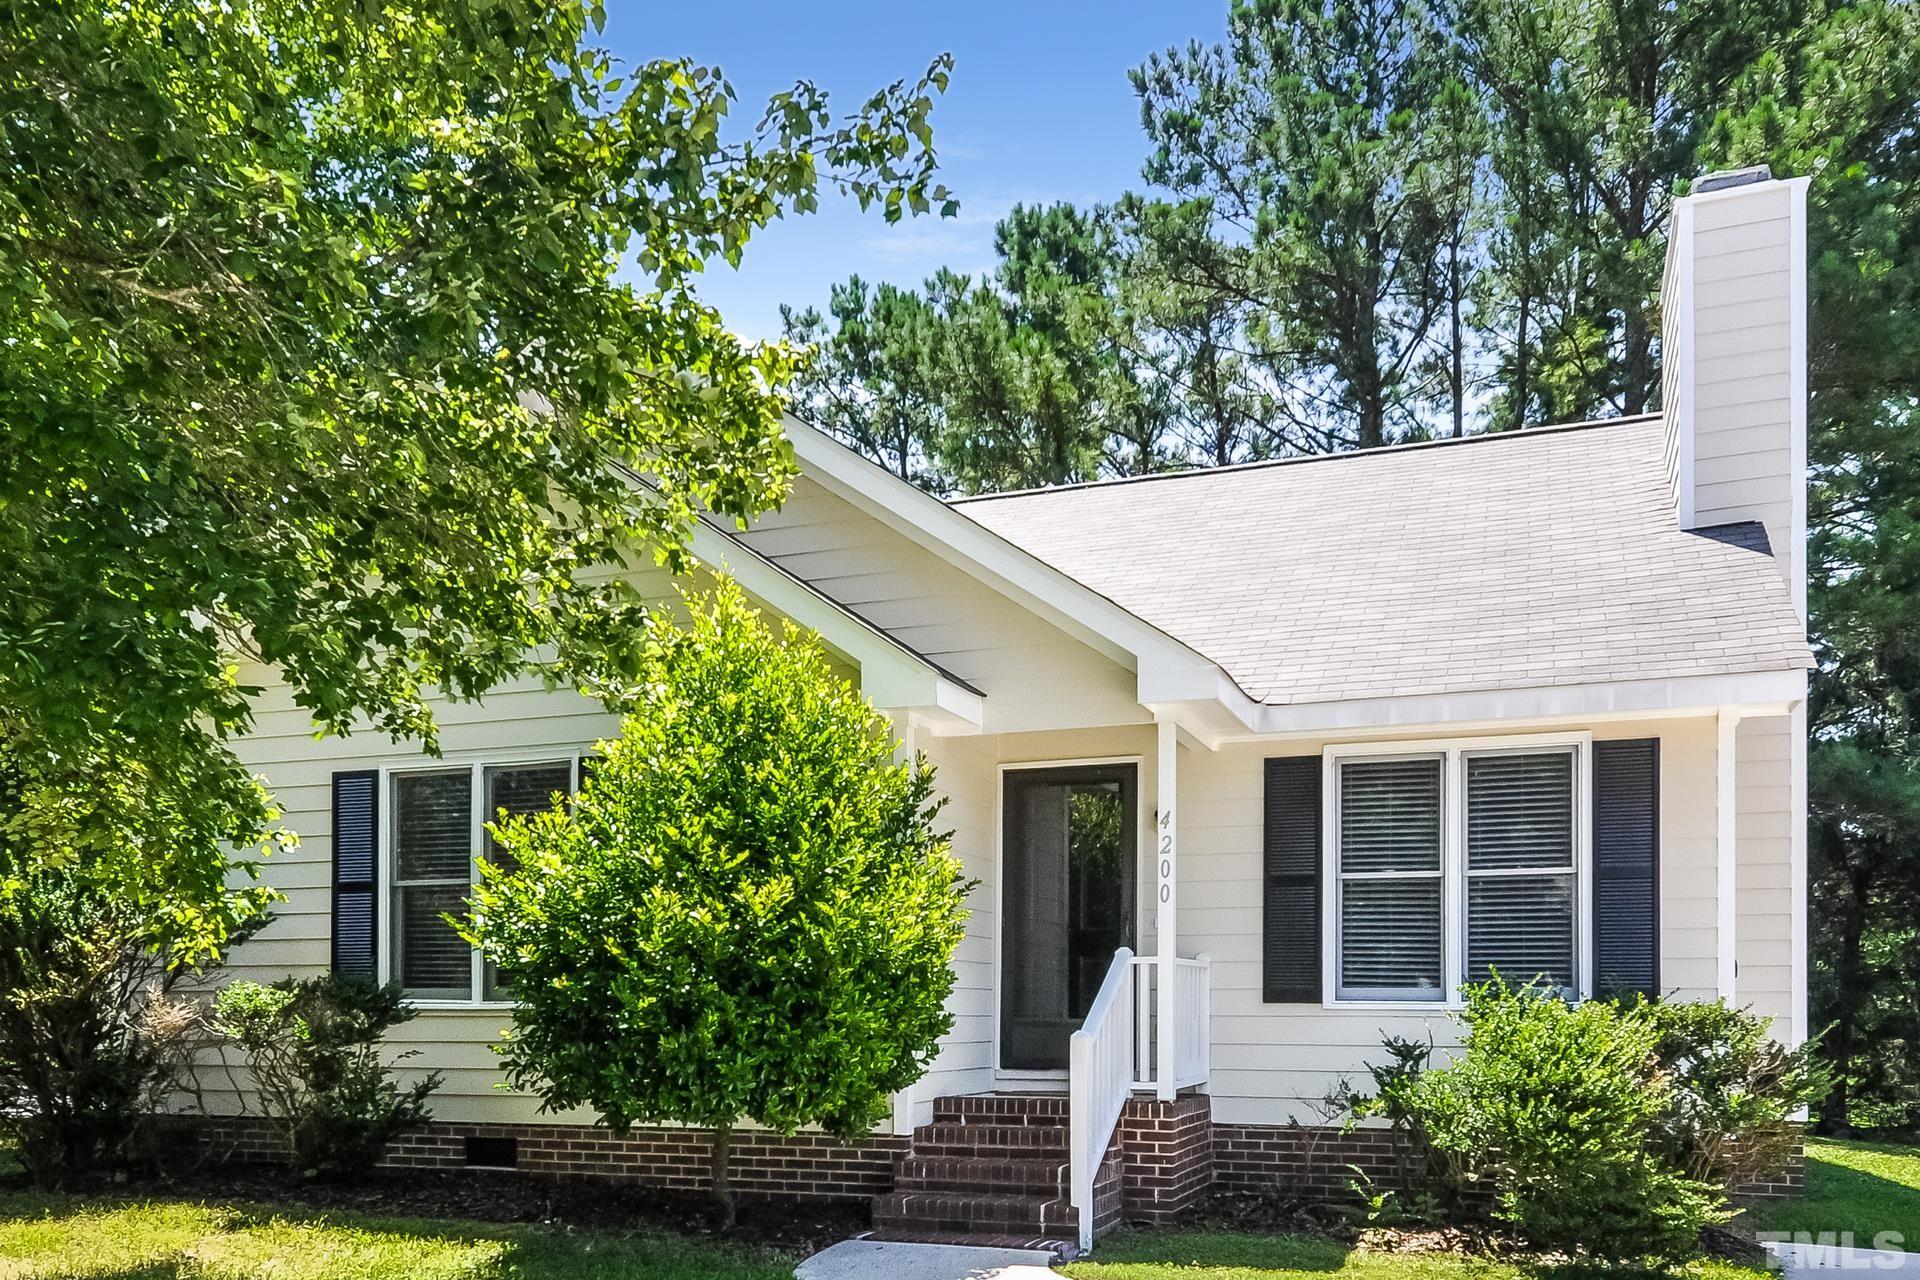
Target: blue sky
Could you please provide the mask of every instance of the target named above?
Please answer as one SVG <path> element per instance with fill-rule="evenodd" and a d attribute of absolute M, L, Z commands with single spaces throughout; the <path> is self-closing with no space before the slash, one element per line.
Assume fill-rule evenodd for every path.
<path fill-rule="evenodd" d="M 1126 73 L 1149 53 L 1197 37 L 1211 44 L 1223 36 L 1227 0 L 1127 0 L 1117 3 L 880 3 L 867 0 L 806 4 L 732 0 L 716 3 L 609 1 L 603 43 L 621 58 L 683 56 L 721 67 L 740 95 L 737 124 L 749 127 L 768 95 L 803 77 L 817 82 L 847 108 L 894 78 L 917 77 L 934 55 L 947 50 L 956 56 L 955 78 L 933 116 L 943 180 L 962 201 L 958 218 L 911 218 L 893 227 L 849 202 L 823 201 L 819 214 L 781 221 L 750 244 L 738 272 L 717 263 L 701 291 L 736 331 L 754 339 L 778 335 L 780 302 L 824 305 L 829 286 L 850 274 L 912 286 L 943 264 L 968 272 L 992 265 L 992 225 L 1016 202 L 1099 202 L 1138 184 L 1145 146 Z"/>

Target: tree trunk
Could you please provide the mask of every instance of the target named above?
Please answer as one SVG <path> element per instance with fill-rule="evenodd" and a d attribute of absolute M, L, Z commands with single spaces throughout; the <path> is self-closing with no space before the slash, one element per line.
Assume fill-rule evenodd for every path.
<path fill-rule="evenodd" d="M 1519 192 L 1516 224 L 1519 258 L 1519 267 L 1516 288 L 1518 308 L 1510 427 L 1516 431 L 1525 427 L 1530 391 L 1530 333 L 1534 292 L 1532 272 L 1532 229 L 1530 219 L 1530 186 L 1523 182 Z"/>
<path fill-rule="evenodd" d="M 731 1125 L 724 1125 L 713 1128 L 711 1139 L 711 1188 L 716 1207 L 716 1233 L 723 1234 L 731 1232 L 736 1224 L 737 1208 L 730 1177 Z"/>
<path fill-rule="evenodd" d="M 1456 229 L 1456 234 L 1450 246 L 1449 277 L 1451 331 L 1450 335 L 1451 355 L 1450 387 L 1452 399 L 1452 434 L 1456 439 L 1464 435 L 1464 386 L 1462 309 L 1461 305 L 1462 277 L 1460 260 L 1461 243 Z"/>
<path fill-rule="evenodd" d="M 1644 413 L 1649 402 L 1653 363 L 1651 330 L 1638 310 L 1630 308 L 1625 318 L 1624 330 L 1623 413 L 1630 416 Z"/>
<path fill-rule="evenodd" d="M 1827 1056 L 1833 1067 L 1834 1085 L 1822 1108 L 1817 1129 L 1824 1134 L 1846 1136 L 1850 1131 L 1848 1078 L 1858 1052 L 1859 1012 L 1865 993 L 1864 929 L 1870 907 L 1871 873 L 1865 858 L 1851 859 L 1847 868 L 1847 892 L 1836 915 L 1841 932 L 1837 949 L 1833 987 L 1838 996 L 1832 1029 L 1827 1039 Z"/>

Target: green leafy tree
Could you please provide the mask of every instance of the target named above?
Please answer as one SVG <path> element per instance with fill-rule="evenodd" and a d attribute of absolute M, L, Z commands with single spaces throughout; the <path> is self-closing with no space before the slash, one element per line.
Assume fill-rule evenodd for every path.
<path fill-rule="evenodd" d="M 827 312 L 782 306 L 786 338 L 812 352 L 793 383 L 793 410 L 902 478 L 938 493 L 949 486 L 938 469 L 940 435 L 943 424 L 936 366 L 945 329 L 923 294 L 883 283 L 873 287 L 856 275 L 832 287 Z"/>
<path fill-rule="evenodd" d="M 941 445 L 943 462 L 961 491 L 975 493 L 1073 482 L 1154 469 L 1162 419 L 1117 333 L 1120 322 L 1114 293 L 1119 263 L 1110 226 L 1100 214 L 1060 205 L 1016 208 L 996 227 L 995 246 L 1000 263 L 992 278 L 975 281 L 943 272 L 927 284 L 949 330 L 941 372 L 946 423 Z"/>
<path fill-rule="evenodd" d="M 272 665 L 326 730 L 360 724 L 434 743 L 428 694 L 472 697 L 528 669 L 593 688 L 639 663 L 634 623 L 644 607 L 621 577 L 583 571 L 640 556 L 683 567 L 688 524 L 699 507 L 741 517 L 777 501 L 793 467 L 778 421 L 796 350 L 740 342 L 693 288 L 707 260 L 735 261 L 758 228 L 836 188 L 897 218 L 946 199 L 932 182 L 929 113 L 949 60 L 839 116 L 811 83 L 774 96 L 757 125 L 729 136 L 733 90 L 713 70 L 671 60 L 620 68 L 591 44 L 598 5 L 240 0 L 227 4 L 26 0 L 0 11 L 0 559 L 0 716 L 16 744 L 53 760 L 108 756 L 196 786 L 196 828 L 250 844 L 271 824 L 268 802 L 225 745 L 250 725 L 251 697 L 235 658 Z M 218 881 L 227 861 L 218 842 L 185 844 L 169 858 L 184 883 Z"/>
<path fill-rule="evenodd" d="M 915 292 L 850 280 L 832 291 L 828 320 L 816 311 L 785 312 L 789 339 L 815 345 L 814 358 L 798 380 L 798 406 L 826 429 L 889 469 L 934 491 L 982 492 L 1071 482 L 1154 469 L 1167 458 L 1171 391 L 1146 363 L 1121 304 L 1117 237 L 1106 214 L 1062 205 L 1016 208 L 996 228 L 997 269 L 979 278 L 942 270 Z"/>
<path fill-rule="evenodd" d="M 1553 389 L 1552 418 L 1567 419 L 1611 411 L 1632 414 L 1657 406 L 1658 289 L 1667 218 L 1676 186 L 1695 175 L 1701 141 L 1735 81 L 1761 56 L 1793 33 L 1795 7 L 1762 0 L 1592 3 L 1575 0 L 1460 0 L 1452 21 L 1471 71 L 1500 127 L 1512 135 L 1493 151 L 1503 185 L 1525 209 L 1517 212 L 1524 253 L 1535 254 L 1524 270 L 1531 314 L 1544 336 L 1534 354 Z M 1512 403 L 1525 405 L 1536 384 L 1522 376 Z M 1534 253 L 1543 237 L 1552 246 L 1545 259 Z"/>
<path fill-rule="evenodd" d="M 896 761 L 890 726 L 830 664 L 816 638 L 793 627 L 772 630 L 730 585 L 693 606 L 685 630 L 658 616 L 650 621 L 624 724 L 569 807 L 498 824 L 505 864 L 485 864 L 466 935 L 512 980 L 516 1005 L 503 1052 L 510 1082 L 537 1092 L 548 1109 L 588 1106 L 616 1133 L 638 1123 L 677 1122 L 713 1131 L 712 1183 L 727 1226 L 734 1214 L 728 1173 L 731 1130 L 746 1119 L 787 1134 L 811 1123 L 850 1140 L 887 1114 L 890 1094 L 919 1078 L 951 1023 L 952 958 L 964 930 L 966 885 L 937 819 L 930 768 Z"/>
<path fill-rule="evenodd" d="M 1298 443 L 1316 424 L 1287 415 L 1287 403 L 1274 395 L 1275 369 L 1245 342 L 1245 328 L 1254 309 L 1235 286 L 1243 278 L 1246 249 L 1215 237 L 1211 201 L 1201 198 L 1176 203 L 1128 194 L 1111 211 L 1121 254 L 1118 290 L 1123 323 L 1116 332 L 1157 392 L 1164 417 L 1162 455 L 1169 465 L 1223 465 L 1256 460 L 1297 446 L 1301 452 L 1326 447 L 1324 438 Z"/>

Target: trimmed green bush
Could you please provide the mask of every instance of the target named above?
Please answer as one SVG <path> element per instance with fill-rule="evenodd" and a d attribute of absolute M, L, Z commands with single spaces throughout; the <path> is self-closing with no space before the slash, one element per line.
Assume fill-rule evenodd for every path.
<path fill-rule="evenodd" d="M 898 760 L 891 727 L 834 668 L 811 632 L 769 628 L 731 585 L 693 603 L 688 627 L 653 614 L 622 727 L 570 805 L 496 825 L 505 858 L 485 864 L 468 935 L 511 981 L 517 1005 L 503 1052 L 510 1082 L 538 1093 L 549 1110 L 589 1107 L 616 1133 L 640 1123 L 675 1122 L 713 1131 L 713 1186 L 729 1223 L 728 1135 L 745 1118 L 786 1134 L 810 1124 L 851 1139 L 887 1115 L 891 1094 L 918 1079 L 951 1024 L 952 957 L 964 930 L 966 882 L 941 830 L 928 766 Z"/>
<path fill-rule="evenodd" d="M 1669 1103 L 1659 1122 L 1658 1135 L 1666 1157 L 1692 1177 L 1728 1190 L 1780 1169 L 1800 1139 L 1799 1116 L 1829 1092 L 1831 1073 L 1815 1052 L 1815 1041 L 1790 1051 L 1769 1037 L 1766 1020 L 1719 1002 L 1648 1002 L 1643 999 L 1628 1012 L 1649 1022 L 1656 1032 L 1655 1052 L 1670 1088 Z"/>
<path fill-rule="evenodd" d="M 214 1004 L 214 1027 L 248 1052 L 253 1080 L 263 1109 L 280 1130 L 299 1176 L 348 1176 L 373 1166 L 390 1140 L 431 1118 L 425 1102 L 442 1080 L 437 1072 L 402 1089 L 379 1053 L 386 1032 L 415 1016 L 396 983 L 383 986 L 330 975 L 316 978 L 286 979 L 268 986 L 241 980 L 222 989 Z"/>

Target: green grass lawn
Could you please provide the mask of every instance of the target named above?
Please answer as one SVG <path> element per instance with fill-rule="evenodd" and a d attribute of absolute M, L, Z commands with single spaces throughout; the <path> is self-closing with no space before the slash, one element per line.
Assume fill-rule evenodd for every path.
<path fill-rule="evenodd" d="M 1198 1231 L 1122 1231 L 1100 1242 L 1094 1259 L 1068 1264 L 1063 1270 L 1075 1280 L 1517 1280 L 1524 1274 L 1518 1265 L 1446 1254 L 1369 1252 L 1324 1239 Z M 1707 1263 L 1689 1273 L 1699 1280 L 1759 1280 L 1768 1273 L 1717 1263 Z M 1591 1278 L 1595 1273 L 1583 1268 L 1581 1276 Z"/>
<path fill-rule="evenodd" d="M 1755 1231 L 1820 1234 L 1851 1232 L 1856 1247 L 1872 1247 L 1876 1236 L 1890 1232 L 1900 1235 L 1900 1243 L 1885 1239 L 1880 1246 L 1920 1252 L 1920 1148 L 1873 1143 L 1814 1140 L 1807 1141 L 1806 1195 L 1800 1198 L 1757 1207 L 1752 1214 Z"/>
<path fill-rule="evenodd" d="M 791 1280 L 794 1259 L 770 1251 L 658 1236 L 575 1233 L 545 1228 L 358 1217 L 350 1215 L 186 1202 L 80 1200 L 38 1195 L 0 1195 L 0 1280 L 361 1280 Z"/>

